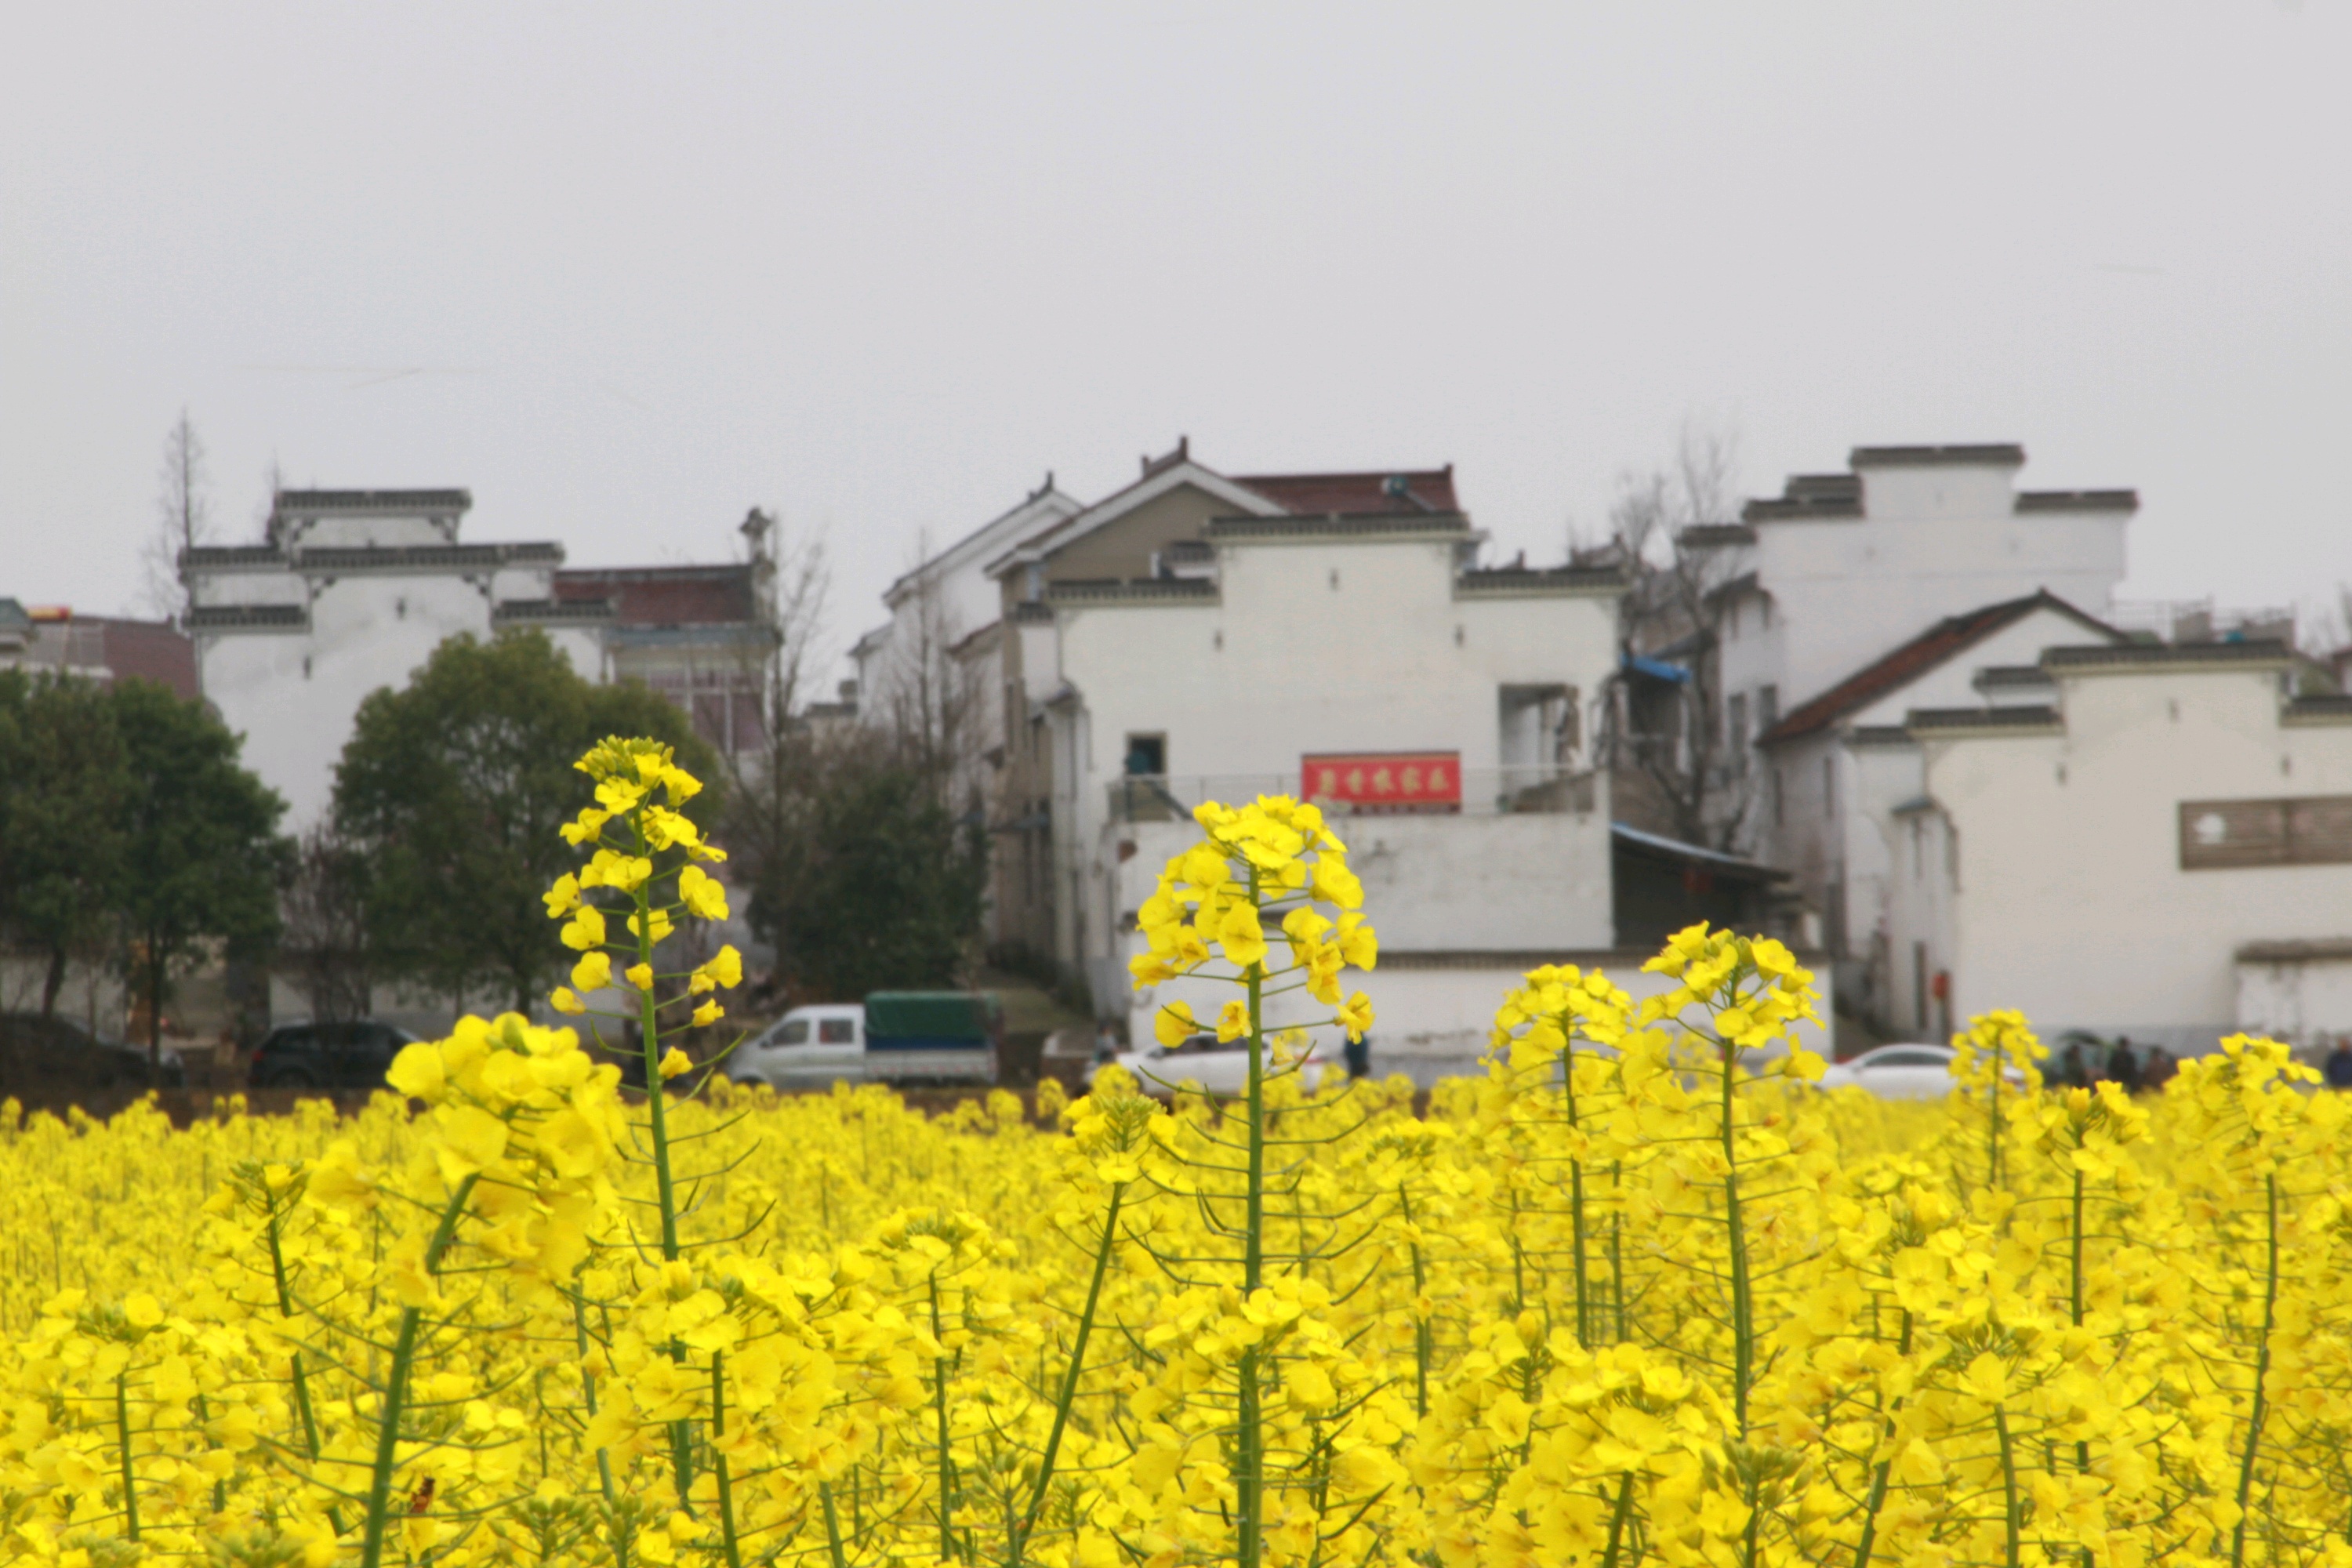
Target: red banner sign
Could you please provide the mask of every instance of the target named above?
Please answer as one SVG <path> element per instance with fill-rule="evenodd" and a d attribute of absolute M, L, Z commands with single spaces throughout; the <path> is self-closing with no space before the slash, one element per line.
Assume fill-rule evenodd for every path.
<path fill-rule="evenodd" d="M 1440 812 L 1459 810 L 1462 783 L 1458 752 L 1426 752 L 1311 755 L 1302 758 L 1302 796 L 1318 804 L 1343 805 L 1360 812 Z"/>

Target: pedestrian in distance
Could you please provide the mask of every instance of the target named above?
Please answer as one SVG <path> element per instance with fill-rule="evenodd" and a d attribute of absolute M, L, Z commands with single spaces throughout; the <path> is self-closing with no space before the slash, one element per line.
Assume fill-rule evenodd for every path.
<path fill-rule="evenodd" d="M 2137 1057 L 2127 1037 L 2120 1037 L 2107 1058 L 2103 1079 L 2116 1082 L 2127 1093 L 2137 1093 L 2141 1086 L 2141 1075 Z"/>
<path fill-rule="evenodd" d="M 2141 1086 L 2151 1092 L 2158 1091 L 2178 1073 L 2178 1065 L 2176 1059 L 2169 1051 L 2159 1046 L 2150 1047 L 2141 1076 Z"/>
<path fill-rule="evenodd" d="M 2328 1087 L 2337 1089 L 2352 1089 L 2352 1036 L 2338 1036 L 2334 1050 L 2325 1058 L 2324 1076 Z"/>

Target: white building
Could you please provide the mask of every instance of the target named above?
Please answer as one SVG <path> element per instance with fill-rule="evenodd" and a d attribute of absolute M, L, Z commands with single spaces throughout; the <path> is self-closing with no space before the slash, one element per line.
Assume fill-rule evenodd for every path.
<path fill-rule="evenodd" d="M 1705 541 L 1727 552 L 1717 572 L 1726 597 L 1719 658 L 1725 702 L 1742 698 L 1754 733 L 1770 728 L 1770 716 L 1809 700 L 1946 617 L 2043 592 L 2104 619 L 2126 572 L 2126 531 L 2138 503 L 2132 489 L 2020 491 L 2014 481 L 2026 458 L 2021 446 L 2001 445 L 1855 447 L 1848 473 L 1792 476 L 1780 498 L 1749 501 L 1738 525 L 1703 531 Z"/>
<path fill-rule="evenodd" d="M 446 638 L 466 633 L 485 639 L 509 627 L 541 627 L 587 679 L 642 679 L 681 702 L 714 742 L 730 743 L 757 710 L 758 662 L 744 656 L 759 643 L 751 565 L 565 572 L 563 546 L 551 542 L 467 543 L 458 535 L 472 498 L 465 489 L 280 490 L 261 544 L 191 549 L 180 558 L 202 695 L 245 740 L 244 763 L 289 801 L 288 826 L 298 830 L 322 817 L 331 798 L 333 773 L 362 700 L 379 688 L 402 686 Z"/>
<path fill-rule="evenodd" d="M 1616 946 L 1607 779 L 1592 769 L 1584 714 L 1616 661 L 1616 571 L 1479 566 L 1480 535 L 1458 508 L 1451 469 L 1228 477 L 1195 461 L 1181 443 L 1115 494 L 1081 507 L 1047 489 L 989 525 L 990 550 L 972 550 L 996 593 L 994 622 L 964 629 L 961 645 L 1003 691 L 991 816 L 997 849 L 992 936 L 1084 977 L 1100 1010 L 1147 1038 L 1151 1010 L 1173 995 L 1129 991 L 1136 913 L 1166 858 L 1198 837 L 1188 813 L 1203 799 L 1305 794 L 1341 820 L 1383 949 L 1367 986 L 1382 1018 L 1374 1037 L 1384 1061 L 1460 1060 L 1479 1052 L 1501 991 L 1538 963 L 1601 963 L 1637 990 L 1643 957 Z M 861 647 L 871 669 L 910 633 L 904 615 Z"/>
<path fill-rule="evenodd" d="M 986 568 L 998 555 L 1084 510 L 1083 503 L 1057 489 L 1049 473 L 1042 486 L 1021 501 L 939 552 L 929 555 L 892 583 L 882 598 L 891 618 L 859 639 L 851 650 L 861 708 L 877 723 L 894 721 L 903 712 L 919 721 L 933 691 L 954 691 L 965 679 L 957 672 L 1001 626 L 1002 591 Z M 1001 694 L 991 682 L 992 722 L 981 727 L 992 739 L 1002 732 Z"/>
<path fill-rule="evenodd" d="M 1710 659 L 1727 763 L 1708 785 L 1719 814 L 1756 858 L 1792 872 L 1795 890 L 1815 913 L 1846 1005 L 1891 1026 L 1893 957 L 1886 909 L 1886 783 L 1873 767 L 1869 741 L 1911 708 L 1974 702 L 1981 671 L 2034 665 L 2043 646 L 2122 637 L 2106 618 L 2126 570 L 2126 531 L 2138 501 L 2131 489 L 2022 490 L 2015 483 L 2026 455 L 2015 444 L 1855 447 L 1845 472 L 1791 476 L 1780 497 L 1748 502 L 1739 522 L 1690 529 L 1682 542 L 1706 555 L 1714 626 L 1681 657 Z"/>
<path fill-rule="evenodd" d="M 1897 948 L 1888 922 L 1889 874 L 1903 827 L 1894 813 L 1919 795 L 1915 747 L 1901 726 L 1911 710 L 2047 703 L 2052 689 L 2039 664 L 2043 649 L 2060 644 L 2123 641 L 2113 629 L 2052 594 L 2035 593 L 1940 619 L 1779 719 L 1760 740 L 1749 765 L 1761 771 L 1753 791 L 1751 831 L 1769 863 L 1793 872 L 1796 885 L 1821 913 L 1826 945 L 1842 961 L 1841 992 L 1851 1007 L 1894 1029 L 1908 1026 L 1914 1012 L 1896 1001 Z"/>
<path fill-rule="evenodd" d="M 2235 1027 L 2269 1031 L 2305 1047 L 2352 1029 L 2352 699 L 2289 695 L 2290 654 L 2279 642 L 2174 646 L 2105 643 L 2049 648 L 2034 662 L 2040 690 L 2018 701 L 1912 709 L 1899 723 L 1860 735 L 1856 751 L 1887 776 L 1882 793 L 1910 793 L 1892 808 L 1886 887 L 1895 1014 L 1909 1027 L 1940 1037 L 1970 1015 L 2000 1006 L 2022 1009 L 2048 1039 L 2072 1027 L 2200 1053 Z M 1983 683 L 1987 693 L 2024 690 L 2024 669 Z"/>

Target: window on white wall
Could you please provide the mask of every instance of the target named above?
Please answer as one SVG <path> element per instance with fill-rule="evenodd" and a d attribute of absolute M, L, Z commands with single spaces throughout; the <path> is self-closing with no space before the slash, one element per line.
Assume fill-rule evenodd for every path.
<path fill-rule="evenodd" d="M 1131 733 L 1127 737 L 1123 771 L 1129 775 L 1164 775 L 1167 772 L 1167 741 L 1163 733 Z"/>
<path fill-rule="evenodd" d="M 1735 773 L 1744 769 L 1748 735 L 1748 700 L 1745 693 L 1732 695 L 1728 700 L 1728 719 L 1730 765 Z"/>
<path fill-rule="evenodd" d="M 1823 757 L 1822 764 L 1822 789 L 1825 818 L 1834 818 L 1836 811 L 1834 758 Z"/>
<path fill-rule="evenodd" d="M 1757 727 L 1759 733 L 1769 731 L 1777 723 L 1780 716 L 1777 684 L 1765 684 L 1759 688 L 1757 695 Z"/>

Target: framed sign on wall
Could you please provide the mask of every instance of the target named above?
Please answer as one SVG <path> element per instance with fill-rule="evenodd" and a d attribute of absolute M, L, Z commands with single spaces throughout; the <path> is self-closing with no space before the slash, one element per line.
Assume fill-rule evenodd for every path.
<path fill-rule="evenodd" d="M 1458 751 L 1309 754 L 1302 759 L 1302 796 L 1318 805 L 1341 807 L 1358 813 L 1390 812 L 1458 813 L 1462 799 L 1462 779 Z"/>

